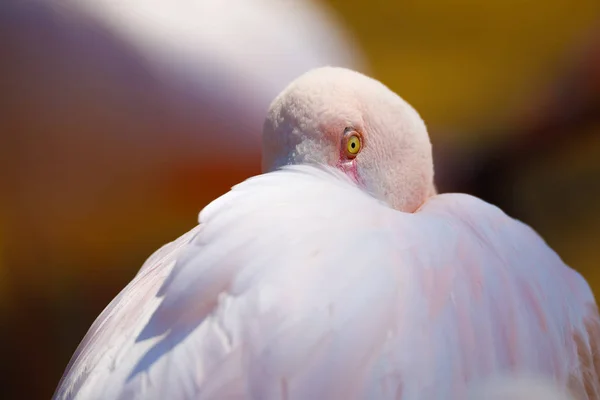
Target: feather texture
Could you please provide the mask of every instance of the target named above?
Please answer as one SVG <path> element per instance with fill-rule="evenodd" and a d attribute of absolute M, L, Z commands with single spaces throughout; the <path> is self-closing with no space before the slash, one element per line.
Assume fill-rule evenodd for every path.
<path fill-rule="evenodd" d="M 599 362 L 592 354 L 598 335 L 594 296 L 583 278 L 563 262 L 531 228 L 509 217 L 496 207 L 468 195 L 446 194 L 432 197 L 416 213 L 402 213 L 365 193 L 338 170 L 306 165 L 289 167 L 249 179 L 208 205 L 200 214 L 199 226 L 151 256 L 135 278 L 99 316 L 76 352 L 54 397 L 58 399 L 405 399 L 465 399 L 470 386 L 502 373 L 527 373 L 548 377 L 585 398 L 596 398 Z"/>

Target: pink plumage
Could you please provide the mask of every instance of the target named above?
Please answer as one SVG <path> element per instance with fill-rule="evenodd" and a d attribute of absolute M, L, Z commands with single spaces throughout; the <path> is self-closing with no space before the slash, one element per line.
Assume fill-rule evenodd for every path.
<path fill-rule="evenodd" d="M 462 194 L 435 194 L 431 148 L 424 124 L 414 109 L 380 83 L 355 72 L 335 67 L 312 70 L 292 83 L 271 105 L 263 137 L 265 174 L 246 180 L 201 211 L 198 227 L 152 255 L 134 279 L 97 319 L 75 354 L 56 393 L 55 398 L 288 399 L 466 399 L 474 388 L 500 375 L 540 376 L 578 399 L 600 398 L 598 342 L 600 327 L 595 300 L 585 280 L 561 260 L 532 229 L 477 198 Z M 521 393 L 545 393 L 531 383 Z"/>

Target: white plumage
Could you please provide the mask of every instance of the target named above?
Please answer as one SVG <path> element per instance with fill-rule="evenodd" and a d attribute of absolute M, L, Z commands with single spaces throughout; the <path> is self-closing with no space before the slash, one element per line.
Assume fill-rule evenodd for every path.
<path fill-rule="evenodd" d="M 469 196 L 451 194 L 434 197 L 416 214 L 396 212 L 360 190 L 342 174 L 309 166 L 299 166 L 249 179 L 209 205 L 200 215 L 200 225 L 153 256 L 123 292 L 105 310 L 78 351 L 58 393 L 60 398 L 327 399 L 371 398 L 394 399 L 401 391 L 403 399 L 441 399 L 451 392 L 466 393 L 462 378 L 472 381 L 517 365 L 535 373 L 554 374 L 563 383 L 578 365 L 571 329 L 583 331 L 586 306 L 595 302 L 583 278 L 563 264 L 532 230 L 490 205 Z"/>
<path fill-rule="evenodd" d="M 424 125 L 415 111 L 381 84 L 355 72 L 337 68 L 324 68 L 305 74 L 289 86 L 273 103 L 265 125 L 264 148 L 268 173 L 244 181 L 201 211 L 198 227 L 152 255 L 134 279 L 98 318 L 75 354 L 56 393 L 56 399 L 398 399 L 409 400 L 466 399 L 474 388 L 500 376 L 540 376 L 584 399 L 598 399 L 600 363 L 598 341 L 600 326 L 594 296 L 584 279 L 564 263 L 530 227 L 505 215 L 500 209 L 464 193 L 434 195 L 430 146 Z M 320 153 L 322 164 L 305 162 Z M 280 169 L 281 160 L 295 160 Z"/>

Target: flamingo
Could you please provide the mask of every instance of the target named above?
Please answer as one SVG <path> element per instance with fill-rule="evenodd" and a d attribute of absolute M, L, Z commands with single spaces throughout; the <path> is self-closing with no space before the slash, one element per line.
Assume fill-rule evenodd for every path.
<path fill-rule="evenodd" d="M 429 399 L 465 399 L 476 388 L 502 376 L 540 376 L 578 399 L 600 398 L 600 322 L 593 293 L 583 277 L 567 266 L 534 230 L 480 199 L 462 193 L 436 194 L 431 145 L 424 122 L 411 106 L 379 81 L 349 69 L 325 66 L 307 72 L 288 85 L 271 104 L 263 127 L 262 173 L 239 184 L 201 210 L 198 226 L 153 254 L 124 289 L 98 317 L 77 349 L 56 391 L 55 399 Z"/>

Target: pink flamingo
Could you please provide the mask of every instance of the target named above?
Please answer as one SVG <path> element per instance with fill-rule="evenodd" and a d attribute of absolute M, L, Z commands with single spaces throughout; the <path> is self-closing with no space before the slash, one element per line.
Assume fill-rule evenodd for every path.
<path fill-rule="evenodd" d="M 485 202 L 465 194 L 435 194 L 431 146 L 425 125 L 414 109 L 380 82 L 346 69 L 326 67 L 308 72 L 289 85 L 272 103 L 263 130 L 263 174 L 247 180 L 211 203 L 200 213 L 198 226 L 152 255 L 133 280 L 100 315 L 77 350 L 55 394 L 55 398 L 151 399 L 465 399 L 474 389 L 500 376 L 540 376 L 578 399 L 597 399 L 600 395 L 600 322 L 594 297 L 586 281 L 559 258 L 532 229 Z"/>

